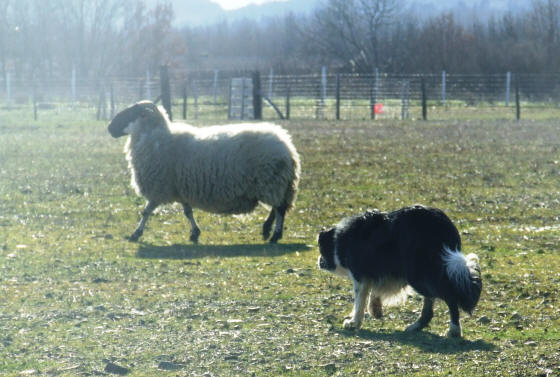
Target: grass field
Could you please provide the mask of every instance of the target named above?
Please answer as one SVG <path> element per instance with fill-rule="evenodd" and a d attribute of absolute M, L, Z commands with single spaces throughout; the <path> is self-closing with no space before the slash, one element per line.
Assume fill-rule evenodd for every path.
<path fill-rule="evenodd" d="M 296 209 L 287 216 L 283 240 L 277 245 L 262 244 L 259 231 L 267 213 L 263 208 L 246 216 L 222 217 L 194 211 L 202 231 L 199 246 L 188 243 L 188 225 L 178 206 L 163 207 L 151 220 L 139 244 L 124 240 L 135 228 L 144 202 L 131 190 L 122 148 L 124 140 L 110 138 L 104 123 L 51 114 L 43 115 L 37 124 L 26 114 L 0 112 L 0 375 L 92 376 L 117 373 L 135 376 L 364 376 L 376 375 L 531 376 L 560 376 L 560 256 L 557 249 L 560 236 L 560 134 L 555 121 L 489 121 L 405 122 L 385 120 L 374 122 L 293 121 L 282 123 L 291 133 L 302 158 L 303 172 Z M 414 335 L 402 332 L 417 317 L 421 308 L 420 297 L 411 297 L 404 306 L 387 308 L 383 320 L 366 319 L 360 332 L 342 330 L 342 320 L 352 307 L 351 282 L 317 270 L 317 231 L 345 216 L 372 208 L 388 210 L 417 202 L 443 208 L 461 231 L 465 252 L 477 252 L 482 263 L 484 288 L 480 302 L 472 317 L 462 314 L 463 339 L 447 339 L 448 313 L 444 303 L 436 303 L 434 319 L 427 330 Z"/>

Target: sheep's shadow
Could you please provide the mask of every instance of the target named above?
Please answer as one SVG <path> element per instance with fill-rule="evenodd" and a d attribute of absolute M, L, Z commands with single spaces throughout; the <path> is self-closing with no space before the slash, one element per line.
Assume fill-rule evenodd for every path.
<path fill-rule="evenodd" d="M 374 331 L 365 329 L 361 329 L 357 331 L 340 329 L 335 329 L 334 331 L 344 336 L 357 336 L 364 339 L 375 341 L 383 341 L 391 343 L 397 343 L 409 345 L 430 353 L 449 354 L 461 353 L 471 351 L 491 351 L 497 348 L 493 344 L 481 339 L 472 341 L 464 338 L 451 338 L 432 333 L 426 330 L 417 332 L 395 331 Z"/>
<path fill-rule="evenodd" d="M 311 246 L 300 243 L 278 244 L 246 244 L 224 245 L 194 245 L 176 244 L 163 246 L 159 246 L 143 243 L 141 243 L 139 248 L 136 253 L 137 258 L 150 259 L 195 259 L 207 257 L 228 257 L 251 256 L 268 256 L 273 257 L 297 252 L 310 250 Z"/>

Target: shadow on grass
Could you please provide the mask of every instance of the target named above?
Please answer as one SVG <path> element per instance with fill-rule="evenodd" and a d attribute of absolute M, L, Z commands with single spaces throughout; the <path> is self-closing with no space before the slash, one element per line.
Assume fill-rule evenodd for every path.
<path fill-rule="evenodd" d="M 363 329 L 356 331 L 340 329 L 335 331 L 344 336 L 357 336 L 367 340 L 378 341 L 384 341 L 394 343 L 406 344 L 421 349 L 426 352 L 445 354 L 450 354 L 466 352 L 475 350 L 480 351 L 491 351 L 496 348 L 493 344 L 480 339 L 473 341 L 462 338 L 450 338 L 445 336 L 441 336 L 427 331 L 413 332 L 397 331 L 389 332 L 383 331 L 377 332 L 369 330 Z"/>
<path fill-rule="evenodd" d="M 136 253 L 137 258 L 154 259 L 194 259 L 208 257 L 227 257 L 250 256 L 268 256 L 272 257 L 302 251 L 306 251 L 311 249 L 309 245 L 296 243 L 288 244 L 249 244 L 227 245 L 194 245 L 176 244 L 168 246 L 158 246 L 142 243 Z"/>

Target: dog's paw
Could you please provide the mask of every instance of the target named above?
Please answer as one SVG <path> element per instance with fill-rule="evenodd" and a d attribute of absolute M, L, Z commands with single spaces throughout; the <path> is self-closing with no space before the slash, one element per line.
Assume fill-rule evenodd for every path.
<path fill-rule="evenodd" d="M 451 324 L 449 329 L 446 335 L 451 338 L 457 338 L 462 337 L 462 331 L 460 325 Z"/>
<path fill-rule="evenodd" d="M 344 320 L 343 324 L 343 328 L 346 329 L 350 330 L 353 329 L 359 329 L 361 326 L 361 322 L 358 322 L 356 321 L 352 318 Z"/>

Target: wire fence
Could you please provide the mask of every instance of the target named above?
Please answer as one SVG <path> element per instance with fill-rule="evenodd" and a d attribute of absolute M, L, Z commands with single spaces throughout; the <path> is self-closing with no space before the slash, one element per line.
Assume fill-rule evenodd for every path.
<path fill-rule="evenodd" d="M 280 118 L 329 120 L 394 119 L 422 119 L 424 110 L 429 120 L 472 119 L 531 119 L 556 118 L 560 116 L 560 74 L 528 74 L 518 75 L 507 73 L 498 75 L 432 74 L 404 75 L 378 73 L 368 74 L 331 74 L 324 70 L 320 73 L 289 75 L 259 74 L 259 92 L 263 99 L 262 118 L 271 120 Z M 141 99 L 155 100 L 161 93 L 160 78 L 148 76 L 140 78 L 116 78 L 101 80 L 79 80 L 73 76 L 67 80 L 28 80 L 0 78 L 0 115 L 16 110 L 31 112 L 36 120 L 48 111 L 71 112 L 86 118 L 109 119 L 122 108 Z M 254 89 L 238 83 L 255 81 L 255 73 L 213 71 L 187 75 L 170 72 L 171 96 L 173 119 L 198 120 L 253 119 Z"/>

